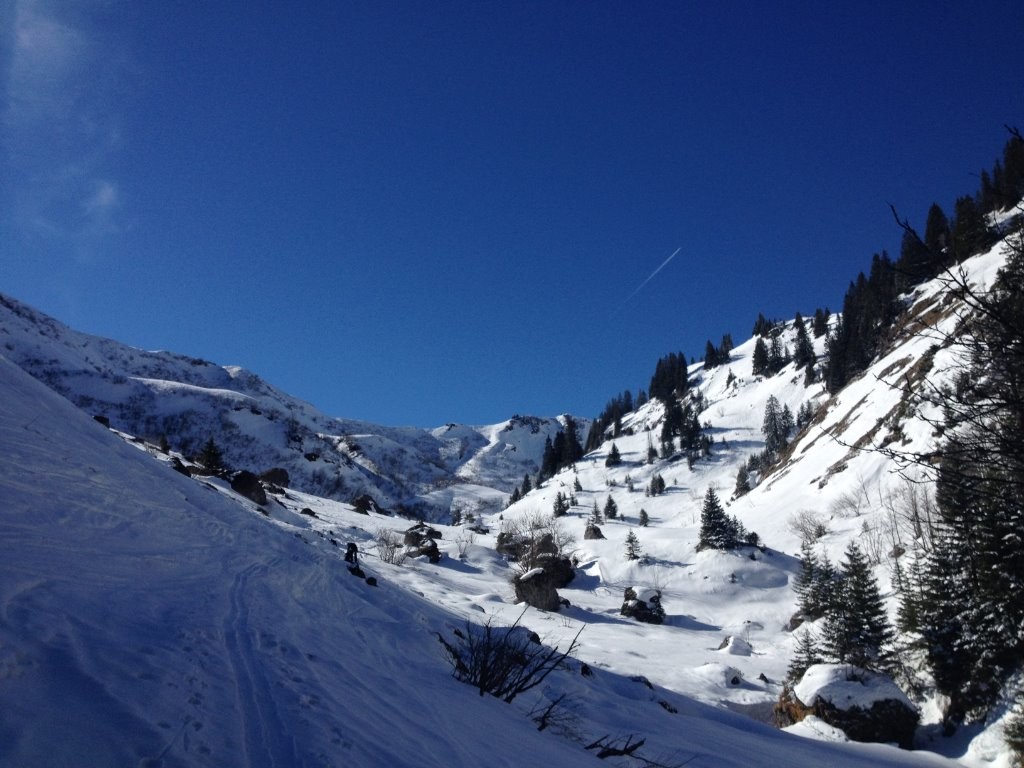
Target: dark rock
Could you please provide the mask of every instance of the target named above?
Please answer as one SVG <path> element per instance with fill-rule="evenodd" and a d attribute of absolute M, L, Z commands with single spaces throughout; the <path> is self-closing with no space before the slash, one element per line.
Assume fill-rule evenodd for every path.
<path fill-rule="evenodd" d="M 300 512 L 301 515 L 309 516 L 315 518 L 317 517 L 316 513 L 311 509 L 305 506 Z"/>
<path fill-rule="evenodd" d="M 515 578 L 514 583 L 516 602 L 524 602 L 533 607 L 547 611 L 557 611 L 562 605 L 555 585 L 557 579 L 544 568 L 535 568 Z"/>
<path fill-rule="evenodd" d="M 405 531 L 403 542 L 408 547 L 417 547 L 422 546 L 425 542 L 443 538 L 440 532 L 424 523 L 418 523 Z M 433 546 L 436 550 L 436 541 Z"/>
<path fill-rule="evenodd" d="M 286 469 L 277 467 L 266 470 L 259 476 L 260 480 L 270 484 L 284 488 L 289 486 L 289 474 Z"/>
<path fill-rule="evenodd" d="M 235 474 L 231 480 L 231 488 L 237 493 L 249 499 L 262 506 L 267 503 L 267 496 L 258 478 L 251 472 L 243 470 Z"/>
<path fill-rule="evenodd" d="M 170 466 L 176 471 L 186 476 L 191 477 L 193 473 L 191 467 L 186 465 L 177 457 L 172 457 L 171 459 Z"/>
<path fill-rule="evenodd" d="M 361 514 L 367 515 L 371 512 L 378 514 L 387 514 L 386 510 L 382 509 L 373 498 L 368 494 L 362 494 L 351 501 L 352 506 L 354 507 L 355 511 Z"/>
<path fill-rule="evenodd" d="M 592 524 L 587 524 L 584 533 L 584 540 L 603 539 L 607 538 L 603 534 L 599 526 Z"/>
<path fill-rule="evenodd" d="M 92 418 L 97 422 L 105 427 L 110 428 L 110 423 L 109 418 L 104 415 L 97 414 Z"/>
<path fill-rule="evenodd" d="M 379 585 L 375 577 L 369 576 L 371 577 L 366 577 L 365 581 L 368 586 L 375 586 Z"/>
<path fill-rule="evenodd" d="M 425 538 L 419 545 L 407 548 L 407 555 L 413 557 L 426 556 L 429 562 L 435 564 L 441 560 L 441 553 L 435 540 L 430 538 Z"/>
<path fill-rule="evenodd" d="M 665 612 L 661 602 L 661 590 L 649 589 L 643 590 L 638 593 L 633 587 L 627 587 L 624 592 L 624 601 L 620 611 L 621 615 L 633 618 L 641 622 L 655 624 L 663 624 Z"/>

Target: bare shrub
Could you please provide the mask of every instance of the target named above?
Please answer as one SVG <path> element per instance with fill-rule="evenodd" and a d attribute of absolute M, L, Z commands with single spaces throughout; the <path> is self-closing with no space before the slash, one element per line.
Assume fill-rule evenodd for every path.
<path fill-rule="evenodd" d="M 477 688 L 481 696 L 488 693 L 510 704 L 517 696 L 543 683 L 550 673 L 563 666 L 566 659 L 578 649 L 579 630 L 565 651 L 543 645 L 534 633 L 520 626 L 521 614 L 511 626 L 499 628 L 494 626 L 490 618 L 483 626 L 467 622 L 463 630 L 455 630 L 450 641 L 438 634 L 438 638 L 452 667 L 455 678 Z"/>
<path fill-rule="evenodd" d="M 459 557 L 461 559 L 465 558 L 469 547 L 474 543 L 475 538 L 472 532 L 462 532 L 455 540 Z"/>
<path fill-rule="evenodd" d="M 788 529 L 800 538 L 802 542 L 813 542 L 827 535 L 829 531 L 826 520 L 821 514 L 809 509 L 802 509 L 790 517 L 787 524 Z"/>
<path fill-rule="evenodd" d="M 375 540 L 379 557 L 383 562 L 395 565 L 401 565 L 404 561 L 406 556 L 402 537 L 394 530 L 382 527 L 376 530 L 375 535 Z"/>

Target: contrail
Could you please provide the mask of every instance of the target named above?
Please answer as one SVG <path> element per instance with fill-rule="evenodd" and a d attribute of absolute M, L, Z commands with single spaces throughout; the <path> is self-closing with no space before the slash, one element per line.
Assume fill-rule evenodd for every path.
<path fill-rule="evenodd" d="M 644 288 L 651 280 L 681 252 L 682 248 L 679 247 L 663 262 L 636 288 L 619 306 L 616 312 L 624 306 Z"/>

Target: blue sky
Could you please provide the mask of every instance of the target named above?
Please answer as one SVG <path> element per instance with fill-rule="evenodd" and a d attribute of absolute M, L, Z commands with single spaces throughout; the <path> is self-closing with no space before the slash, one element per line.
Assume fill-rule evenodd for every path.
<path fill-rule="evenodd" d="M 933 200 L 950 212 L 956 196 L 974 191 L 1007 139 L 1003 124 L 1024 125 L 1024 3 L 1000 3 L 764 3 L 448 2 L 53 2 L 6 0 L 0 7 L 0 289 L 77 328 L 148 349 L 166 349 L 247 368 L 331 414 L 391 424 L 492 423 L 516 413 L 596 415 L 615 393 L 647 385 L 657 358 L 673 350 L 700 357 L 707 339 L 746 338 L 759 311 L 776 318 L 840 305 L 847 284 L 878 250 L 899 251 L 889 202 L 920 226 Z M 629 297 L 678 247 L 683 249 L 653 280 Z"/>

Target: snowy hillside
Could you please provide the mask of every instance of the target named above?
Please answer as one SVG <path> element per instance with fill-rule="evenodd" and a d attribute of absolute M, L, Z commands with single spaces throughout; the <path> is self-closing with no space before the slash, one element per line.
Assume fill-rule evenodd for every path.
<path fill-rule="evenodd" d="M 221 447 L 230 466 L 259 473 L 276 466 L 287 470 L 294 487 L 347 502 L 367 493 L 383 508 L 401 506 L 429 517 L 446 514 L 452 506 L 466 510 L 498 508 L 525 473 L 536 473 L 546 437 L 552 437 L 563 425 L 555 418 L 515 417 L 499 425 L 479 427 L 452 425 L 431 431 L 414 428 L 388 427 L 326 416 L 311 405 L 278 390 L 250 372 L 173 353 L 141 351 L 110 340 L 82 334 L 9 297 L 0 295 L 0 352 L 91 414 L 106 417 L 114 427 L 155 443 L 165 438 L 170 448 L 187 455 L 194 453 L 211 437 Z"/>
<path fill-rule="evenodd" d="M 798 738 L 609 672 L 583 677 L 578 662 L 553 676 L 540 698 L 561 690 L 575 695 L 574 738 L 538 730 L 526 713 L 537 701 L 508 705 L 453 680 L 433 633 L 450 633 L 460 622 L 429 599 L 439 574 L 483 573 L 495 564 L 474 549 L 467 563 L 453 559 L 442 568 L 367 566 L 381 581 L 376 588 L 348 574 L 336 549 L 308 521 L 344 530 L 359 516 L 343 505 L 320 499 L 316 519 L 296 514 L 290 508 L 313 501 L 299 496 L 265 516 L 215 482 L 185 478 L 107 430 L 4 359 L 0 361 L 0 443 L 3 447 L 0 585 L 0 765 L 286 766 L 373 765 L 594 765 L 585 744 L 604 736 L 647 738 L 646 753 L 668 764 L 754 766 L 769 760 L 791 766 L 941 765 L 942 761 L 878 746 L 831 745 Z M 549 623 L 532 614 L 528 624 L 548 635 Z"/>
<path fill-rule="evenodd" d="M 866 551 L 892 609 L 891 569 L 906 535 L 892 515 L 915 489 L 879 447 L 927 450 L 937 438 L 906 395 L 922 377 L 941 381 L 951 363 L 948 352 L 934 349 L 936 334 L 954 327 L 960 307 L 935 281 L 905 297 L 908 309 L 879 360 L 834 397 L 790 364 L 773 376 L 753 375 L 754 338 L 735 347 L 724 366 L 690 368 L 691 397 L 712 443 L 710 454 L 690 462 L 682 453 L 649 461 L 666 413 L 655 399 L 622 418 L 620 434 L 502 510 L 509 488 L 536 471 L 545 442 L 563 422 L 522 416 L 487 428 L 449 424 L 432 431 L 380 427 L 325 417 L 246 372 L 164 353 L 147 353 L 76 333 L 10 299 L 0 299 L 0 353 L 37 378 L 4 360 L 0 366 L 2 538 L 0 656 L 0 764 L 75 764 L 75 753 L 97 755 L 92 764 L 333 765 L 594 764 L 586 745 L 646 739 L 641 755 L 659 765 L 947 765 L 952 761 L 932 754 L 845 743 L 841 732 L 809 719 L 784 734 L 769 725 L 795 645 L 790 630 L 802 523 L 822 526 L 817 545 L 835 561 L 852 539 Z M 579 636 L 574 662 L 509 706 L 454 680 L 438 641 L 470 622 L 508 625 L 519 619 L 548 643 L 565 649 Z M 517 605 L 510 582 L 518 567 L 497 552 L 499 534 L 551 513 L 560 495 L 573 503 L 554 525 L 576 575 L 559 593 L 569 604 L 549 613 Z M 220 479 L 180 476 L 168 467 L 176 453 L 205 439 L 211 422 L 235 466 L 285 466 L 293 481 L 261 508 L 238 496 Z M 383 543 L 410 525 L 398 517 L 359 513 L 348 503 L 356 494 L 473 514 L 472 524 L 435 526 L 441 559 L 389 557 Z M 937 736 L 935 702 L 921 701 L 923 724 L 917 746 L 972 764 L 1008 768 L 1010 759 L 995 729 L 963 729 L 955 740 Z M 751 473 L 751 491 L 735 494 L 737 471 L 766 446 L 762 429 L 766 404 L 770 397 L 793 412 L 814 412 L 775 469 Z M 709 487 L 760 545 L 698 552 L 701 504 Z M 643 624 L 620 614 L 627 587 L 641 594 L 659 591 L 666 616 L 662 625 Z M 975 285 L 989 286 L 1004 256 L 998 247 L 964 264 Z M 376 588 L 348 575 L 340 555 L 347 541 L 357 543 Z M 567 696 L 559 726 L 538 732 L 532 718 L 560 696 Z M 104 414 L 134 444 L 89 418 Z M 598 509 L 603 538 L 584 537 Z M 76 737 L 51 744 L 57 721 Z M 792 322 L 781 325 L 781 345 L 796 341 Z M 177 436 L 166 453 L 152 445 L 164 434 Z M 641 557 L 626 557 L 631 534 Z M 622 463 L 608 465 L 613 446 Z M 610 498 L 618 514 L 604 516 Z"/>

